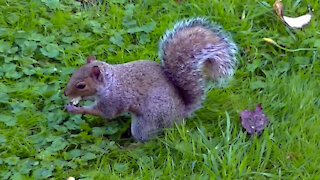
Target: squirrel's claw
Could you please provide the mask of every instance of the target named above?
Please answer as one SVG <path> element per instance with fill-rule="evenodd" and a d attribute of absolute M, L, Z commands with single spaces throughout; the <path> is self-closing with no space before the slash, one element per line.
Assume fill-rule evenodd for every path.
<path fill-rule="evenodd" d="M 78 107 L 72 104 L 68 104 L 66 105 L 65 106 L 66 110 L 70 113 L 77 114 L 81 114 L 82 110 L 81 112 L 81 107 Z"/>

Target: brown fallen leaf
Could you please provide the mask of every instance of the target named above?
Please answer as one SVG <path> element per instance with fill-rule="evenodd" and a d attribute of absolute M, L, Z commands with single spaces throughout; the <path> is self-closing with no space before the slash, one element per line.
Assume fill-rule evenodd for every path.
<path fill-rule="evenodd" d="M 281 1 L 282 0 L 278 0 L 273 4 L 273 8 L 275 12 L 280 18 L 282 21 L 283 19 L 283 5 Z"/>
<path fill-rule="evenodd" d="M 262 133 L 264 129 L 269 122 L 266 116 L 262 110 L 262 108 L 261 104 L 258 104 L 255 109 L 255 111 L 247 110 L 245 110 L 240 113 L 241 123 L 243 128 L 251 135 L 258 134 L 258 135 Z"/>

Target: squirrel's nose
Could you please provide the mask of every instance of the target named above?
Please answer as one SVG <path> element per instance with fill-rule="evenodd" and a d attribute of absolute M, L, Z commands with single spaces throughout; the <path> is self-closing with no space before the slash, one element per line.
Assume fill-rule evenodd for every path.
<path fill-rule="evenodd" d="M 64 95 L 67 96 L 66 91 L 65 89 L 64 91 Z"/>

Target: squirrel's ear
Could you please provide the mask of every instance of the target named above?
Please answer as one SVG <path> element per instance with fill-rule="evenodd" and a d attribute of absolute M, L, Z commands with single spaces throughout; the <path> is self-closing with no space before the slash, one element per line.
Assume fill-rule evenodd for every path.
<path fill-rule="evenodd" d="M 87 64 L 92 62 L 96 61 L 96 60 L 95 56 L 91 55 L 87 57 Z"/>
<path fill-rule="evenodd" d="M 103 77 L 100 70 L 98 66 L 93 66 L 91 70 L 91 72 L 90 76 L 96 80 L 100 82 L 104 81 L 103 80 Z"/>

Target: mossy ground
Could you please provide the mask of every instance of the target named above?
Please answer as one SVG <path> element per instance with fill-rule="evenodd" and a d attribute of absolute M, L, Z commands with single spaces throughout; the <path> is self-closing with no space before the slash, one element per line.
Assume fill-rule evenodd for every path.
<path fill-rule="evenodd" d="M 302 29 L 289 29 L 275 15 L 272 10 L 273 1 L 229 0 L 182 0 L 178 1 L 148 0 L 141 1 L 113 0 L 91 6 L 83 6 L 79 3 L 71 0 L 1 0 L 0 5 L 0 142 L 0 179 L 65 179 L 70 176 L 80 179 L 245 179 L 320 179 L 320 117 L 320 94 L 319 81 L 320 77 L 319 2 L 315 0 L 306 1 L 294 0 L 284 0 L 285 14 L 293 16 L 304 14 L 308 3 L 315 9 L 313 19 L 309 25 Z M 199 110 L 193 118 L 187 119 L 185 125 L 178 125 L 165 131 L 164 135 L 132 149 L 124 148 L 134 141 L 128 133 L 130 118 L 125 115 L 115 120 L 105 120 L 95 117 L 68 114 L 63 107 L 68 101 L 63 95 L 63 90 L 72 72 L 85 61 L 86 56 L 93 54 L 99 59 L 111 63 L 121 63 L 141 59 L 158 60 L 157 49 L 159 39 L 166 29 L 172 27 L 175 21 L 185 17 L 204 16 L 222 25 L 233 37 L 239 48 L 239 65 L 235 74 L 226 87 L 214 89 L 209 92 L 203 108 Z M 241 128 L 239 113 L 246 108 L 252 109 L 260 102 L 269 119 L 270 123 L 261 136 L 250 137 Z M 292 52 L 283 50 L 263 41 L 265 37 L 271 38 L 288 49 L 309 48 L 315 49 Z"/>

